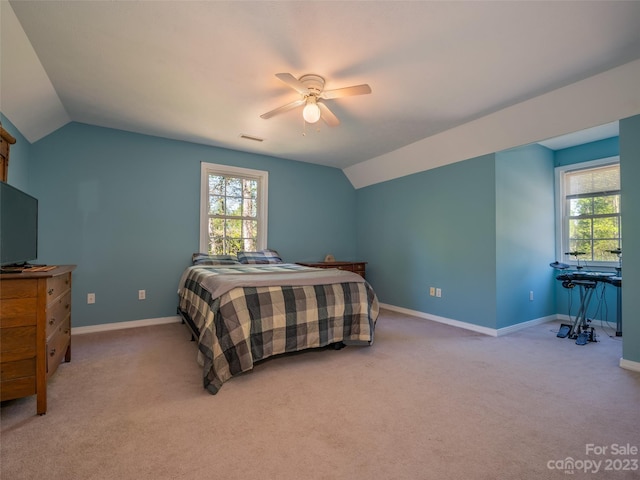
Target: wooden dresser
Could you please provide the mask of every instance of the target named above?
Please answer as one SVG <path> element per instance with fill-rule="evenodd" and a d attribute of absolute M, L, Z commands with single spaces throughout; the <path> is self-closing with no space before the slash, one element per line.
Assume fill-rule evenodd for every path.
<path fill-rule="evenodd" d="M 71 289 L 73 265 L 58 266 L 48 271 L 27 271 L 0 275 L 0 401 L 8 400 L 37 394 L 37 414 L 45 414 L 47 410 L 47 380 L 56 370 L 62 360 L 70 361 L 71 351 Z"/>
<path fill-rule="evenodd" d="M 365 278 L 366 262 L 359 262 L 337 261 L 332 262 L 297 262 L 298 264 L 311 267 L 322 268 L 338 268 L 336 269 L 351 271 L 357 273 Z"/>

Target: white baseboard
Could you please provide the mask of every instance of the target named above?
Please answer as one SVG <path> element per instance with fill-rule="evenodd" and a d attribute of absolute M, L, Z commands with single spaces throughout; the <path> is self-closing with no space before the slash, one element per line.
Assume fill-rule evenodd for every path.
<path fill-rule="evenodd" d="M 633 361 L 624 359 L 625 358 L 620 358 L 620 362 L 619 363 L 620 367 L 629 370 L 637 372 L 640 372 L 640 362 Z"/>
<path fill-rule="evenodd" d="M 409 309 L 392 305 L 381 303 L 379 307 L 413 316 L 473 331 L 487 335 L 496 337 L 512 333 L 516 331 L 536 325 L 557 320 L 559 316 L 555 315 L 535 319 L 499 329 L 494 329 L 465 322 Z"/>
<path fill-rule="evenodd" d="M 507 335 L 516 331 L 524 329 L 532 326 L 546 323 L 558 320 L 558 316 L 556 314 L 544 317 L 542 317 L 523 322 L 513 325 L 497 329 L 497 336 Z"/>
<path fill-rule="evenodd" d="M 175 323 L 182 321 L 180 316 L 176 315 L 176 316 L 156 318 L 131 321 L 110 323 L 90 326 L 76 327 L 72 327 L 71 334 L 75 335 L 116 330 L 148 326 Z"/>

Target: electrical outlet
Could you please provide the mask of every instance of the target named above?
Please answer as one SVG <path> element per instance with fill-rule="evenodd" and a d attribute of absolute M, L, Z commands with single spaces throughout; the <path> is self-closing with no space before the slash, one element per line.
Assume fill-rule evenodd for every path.
<path fill-rule="evenodd" d="M 95 293 L 88 293 L 87 296 L 87 304 L 94 304 L 95 302 Z"/>
<path fill-rule="evenodd" d="M 529 300 L 532 301 L 534 300 L 534 293 L 535 292 L 531 291 L 529 293 Z"/>
<path fill-rule="evenodd" d="M 442 296 L 442 292 L 441 288 L 436 288 L 436 297 L 440 297 Z"/>
<path fill-rule="evenodd" d="M 435 287 L 431 287 L 430 286 L 429 291 L 430 296 L 435 296 Z"/>
<path fill-rule="evenodd" d="M 138 299 L 141 300 L 145 300 L 146 298 L 146 291 L 144 290 L 139 290 L 138 293 Z"/>

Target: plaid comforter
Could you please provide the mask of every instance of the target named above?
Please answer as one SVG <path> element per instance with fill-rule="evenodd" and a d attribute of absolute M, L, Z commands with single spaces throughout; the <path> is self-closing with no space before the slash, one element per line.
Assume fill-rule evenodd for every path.
<path fill-rule="evenodd" d="M 204 285 L 208 276 L 225 274 L 240 275 L 242 269 L 234 268 L 230 273 L 226 267 L 189 267 L 182 278 L 179 290 L 179 310 L 193 322 L 198 331 L 199 361 L 203 364 L 204 386 L 211 393 L 216 394 L 224 382 L 233 376 L 251 370 L 255 362 L 278 354 L 325 346 L 333 343 L 342 342 L 370 345 L 373 341 L 375 324 L 378 314 L 378 300 L 370 285 L 357 275 L 350 272 L 342 272 L 328 284 L 326 278 L 313 278 L 327 274 L 321 270 L 292 264 L 246 266 L 247 283 L 264 272 L 282 272 L 282 279 L 273 285 L 237 286 L 216 297 Z M 309 281 L 287 281 L 292 271 L 308 274 Z"/>

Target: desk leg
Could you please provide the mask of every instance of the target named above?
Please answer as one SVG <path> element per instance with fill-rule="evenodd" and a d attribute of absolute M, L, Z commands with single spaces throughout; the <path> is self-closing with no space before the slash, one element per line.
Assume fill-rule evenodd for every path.
<path fill-rule="evenodd" d="M 587 316 L 589 304 L 595 288 L 595 284 L 593 285 L 579 285 L 580 291 L 580 306 L 573 324 L 568 334 L 568 338 L 575 339 L 578 335 L 580 333 L 588 328 Z"/>

